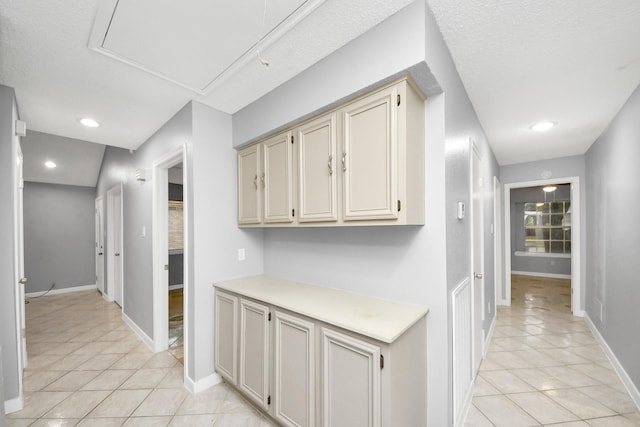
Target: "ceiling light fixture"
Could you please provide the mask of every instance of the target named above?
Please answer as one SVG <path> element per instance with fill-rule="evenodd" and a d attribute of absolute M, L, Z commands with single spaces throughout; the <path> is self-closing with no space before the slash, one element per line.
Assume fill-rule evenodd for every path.
<path fill-rule="evenodd" d="M 530 126 L 530 129 L 537 132 L 544 132 L 549 130 L 554 127 L 557 123 L 550 121 L 541 121 Z"/>
<path fill-rule="evenodd" d="M 52 169 L 57 167 L 56 163 L 50 160 L 46 160 L 44 164 L 47 168 Z"/>
<path fill-rule="evenodd" d="M 87 127 L 95 128 L 100 126 L 100 123 L 99 123 L 95 120 L 91 118 L 84 118 L 80 120 L 80 122 L 81 124 Z"/>
<path fill-rule="evenodd" d="M 547 185 L 543 187 L 542 190 L 547 193 L 552 192 L 553 192 L 558 188 L 554 185 Z"/>

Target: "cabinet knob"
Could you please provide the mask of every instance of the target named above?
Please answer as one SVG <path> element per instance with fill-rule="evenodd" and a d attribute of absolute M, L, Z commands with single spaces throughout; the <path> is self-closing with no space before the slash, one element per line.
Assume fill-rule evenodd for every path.
<path fill-rule="evenodd" d="M 346 152 L 343 152 L 342 159 L 342 164 L 343 172 L 346 172 Z"/>
<path fill-rule="evenodd" d="M 258 188 L 257 179 L 258 181 L 258 176 L 259 175 L 255 174 L 253 182 L 255 186 L 256 191 Z"/>
<path fill-rule="evenodd" d="M 333 174 L 332 165 L 332 155 L 330 155 L 328 161 L 328 165 L 329 175 L 331 176 Z"/>
<path fill-rule="evenodd" d="M 265 174 L 263 171 L 261 178 L 262 187 L 265 188 Z"/>

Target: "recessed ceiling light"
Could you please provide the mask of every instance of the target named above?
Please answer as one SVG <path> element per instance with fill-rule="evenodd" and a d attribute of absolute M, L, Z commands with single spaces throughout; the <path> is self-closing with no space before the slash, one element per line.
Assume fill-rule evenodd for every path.
<path fill-rule="evenodd" d="M 80 122 L 81 124 L 87 127 L 96 128 L 94 127 L 99 127 L 100 125 L 96 120 L 89 118 L 84 118 L 80 120 Z"/>
<path fill-rule="evenodd" d="M 50 160 L 46 161 L 45 161 L 44 165 L 48 168 L 51 169 L 55 168 L 57 166 L 56 163 Z"/>
<path fill-rule="evenodd" d="M 530 129 L 537 132 L 544 132 L 549 130 L 556 125 L 556 123 L 551 121 L 541 121 L 531 126 Z"/>

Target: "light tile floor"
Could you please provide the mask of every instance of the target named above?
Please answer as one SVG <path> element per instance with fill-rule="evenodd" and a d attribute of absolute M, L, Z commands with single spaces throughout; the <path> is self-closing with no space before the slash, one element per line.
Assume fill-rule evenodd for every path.
<path fill-rule="evenodd" d="M 570 281 L 513 275 L 512 280 L 512 307 L 498 307 L 497 323 L 486 359 L 482 362 L 477 380 L 472 404 L 465 423 L 465 427 L 503 426 L 508 427 L 549 425 L 572 427 L 613 427 L 640 426 L 640 413 L 636 407 L 583 319 L 570 315 Z"/>
<path fill-rule="evenodd" d="M 170 352 L 152 353 L 121 319 L 121 309 L 114 304 L 106 302 L 95 290 L 33 298 L 26 306 L 28 359 L 29 363 L 24 375 L 24 391 L 25 405 L 22 411 L 7 415 L 7 426 L 189 426 L 262 427 L 273 426 L 236 392 L 223 383 L 197 394 L 191 394 L 183 387 L 183 367 Z"/>

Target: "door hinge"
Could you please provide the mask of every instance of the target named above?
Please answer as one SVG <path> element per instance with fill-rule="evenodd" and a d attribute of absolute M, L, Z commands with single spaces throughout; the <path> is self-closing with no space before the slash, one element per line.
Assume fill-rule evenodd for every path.
<path fill-rule="evenodd" d="M 267 399 L 267 405 L 270 405 L 271 403 L 271 396 L 269 395 Z"/>
<path fill-rule="evenodd" d="M 397 96 L 397 106 L 400 106 L 401 102 L 401 96 L 399 93 Z"/>
<path fill-rule="evenodd" d="M 294 144 L 294 137 L 292 134 L 291 139 L 291 144 Z"/>
<path fill-rule="evenodd" d="M 292 217 L 295 217 L 295 209 L 292 209 Z"/>
<path fill-rule="evenodd" d="M 384 357 L 381 353 L 380 358 L 380 369 L 383 369 L 384 367 Z"/>
<path fill-rule="evenodd" d="M 400 212 L 401 210 L 401 201 L 399 200 L 397 200 L 397 211 Z"/>
<path fill-rule="evenodd" d="M 271 316 L 272 318 L 271 313 L 270 311 L 268 314 L 268 320 L 270 323 L 271 320 Z"/>

